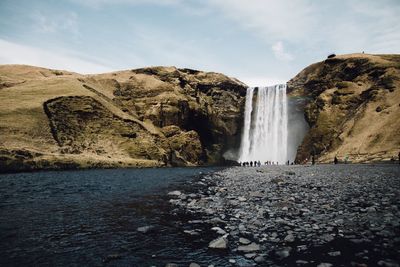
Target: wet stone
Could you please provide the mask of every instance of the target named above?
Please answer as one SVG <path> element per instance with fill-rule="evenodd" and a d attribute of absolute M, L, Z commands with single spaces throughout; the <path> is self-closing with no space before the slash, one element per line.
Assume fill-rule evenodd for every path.
<path fill-rule="evenodd" d="M 255 253 L 246 253 L 244 256 L 245 258 L 250 259 L 254 258 L 258 255 Z"/>
<path fill-rule="evenodd" d="M 251 241 L 245 238 L 241 237 L 239 240 L 239 243 L 243 245 L 247 245 L 251 243 Z"/>
<path fill-rule="evenodd" d="M 284 248 L 282 249 L 275 252 L 275 253 L 278 257 L 283 258 L 287 258 L 290 254 L 291 249 L 289 248 Z"/>
<path fill-rule="evenodd" d="M 300 266 L 304 265 L 308 265 L 310 263 L 308 261 L 302 260 L 298 260 L 297 259 L 296 264 Z"/>
<path fill-rule="evenodd" d="M 176 190 L 177 191 L 172 191 L 167 194 L 170 196 L 179 197 L 182 193 L 180 191 Z"/>
<path fill-rule="evenodd" d="M 290 243 L 295 241 L 295 237 L 291 234 L 290 234 L 288 235 L 284 238 L 284 239 L 285 242 L 289 242 Z"/>
<path fill-rule="evenodd" d="M 225 235 L 223 236 L 213 240 L 210 242 L 208 247 L 214 249 L 226 249 L 228 245 L 228 242 L 227 235 Z"/>
<path fill-rule="evenodd" d="M 333 252 L 329 252 L 328 255 L 334 257 L 342 255 L 341 254 L 341 252 L 339 251 L 335 251 Z"/>
<path fill-rule="evenodd" d="M 170 195 L 171 203 L 179 210 L 187 211 L 195 215 L 186 227 L 204 228 L 204 232 L 199 232 L 202 239 L 210 229 L 215 233 L 222 236 L 227 232 L 233 245 L 229 246 L 220 240 L 214 243 L 231 250 L 232 255 L 244 254 L 246 259 L 254 259 L 261 255 L 272 255 L 266 260 L 291 261 L 288 266 L 307 264 L 327 266 L 332 263 L 322 261 L 321 254 L 330 257 L 343 266 L 351 266 L 351 259 L 364 260 L 368 266 L 377 266 L 377 259 L 381 259 L 382 266 L 394 263 L 386 255 L 397 255 L 397 249 L 400 242 L 398 235 L 398 228 L 400 224 L 399 196 L 400 186 L 398 169 L 388 165 L 349 165 L 336 166 L 332 165 L 302 166 L 264 166 L 257 168 L 231 167 L 208 176 L 202 181 L 206 186 L 195 193 L 190 192 Z M 342 251 L 332 250 L 337 242 L 344 242 L 349 249 L 345 254 L 354 253 L 349 257 L 342 257 Z M 306 261 L 300 256 L 312 253 L 316 247 L 321 251 L 320 255 L 312 255 Z M 359 246 L 365 246 L 369 251 L 359 253 Z M 293 254 L 290 246 L 296 242 Z"/>
<path fill-rule="evenodd" d="M 155 226 L 150 225 L 148 226 L 139 227 L 136 229 L 138 232 L 145 233 L 143 234 L 153 231 L 155 228 Z"/>
<path fill-rule="evenodd" d="M 219 227 L 213 227 L 210 229 L 214 231 L 218 234 L 221 235 L 225 235 L 226 233 L 226 231 Z"/>
<path fill-rule="evenodd" d="M 252 244 L 240 246 L 236 249 L 240 252 L 248 253 L 251 252 L 258 251 L 260 250 L 260 246 L 257 244 L 253 242 Z"/>
<path fill-rule="evenodd" d="M 200 234 L 198 231 L 194 230 L 184 230 L 184 233 L 191 236 L 199 236 Z"/>
<path fill-rule="evenodd" d="M 261 255 L 257 256 L 255 259 L 254 257 L 254 261 L 257 263 L 260 263 L 265 262 L 265 257 Z"/>

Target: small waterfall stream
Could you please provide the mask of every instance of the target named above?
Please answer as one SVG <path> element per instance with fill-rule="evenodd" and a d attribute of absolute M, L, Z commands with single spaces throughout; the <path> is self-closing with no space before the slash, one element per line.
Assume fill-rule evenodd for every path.
<path fill-rule="evenodd" d="M 285 164 L 288 159 L 288 112 L 286 92 L 286 84 L 264 87 L 251 87 L 247 89 L 244 119 L 244 125 L 239 155 L 239 161 L 260 161 L 263 163 L 269 161 L 281 164 Z"/>

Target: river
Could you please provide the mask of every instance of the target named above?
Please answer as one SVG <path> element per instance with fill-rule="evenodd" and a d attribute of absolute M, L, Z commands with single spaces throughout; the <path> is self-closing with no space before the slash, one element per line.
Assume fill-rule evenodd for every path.
<path fill-rule="evenodd" d="M 55 171 L 9 174 L 0 175 L 0 266 L 153 266 L 163 266 L 169 262 L 179 263 L 188 266 L 190 262 L 219 264 L 225 256 L 207 252 L 205 240 L 189 238 L 183 234 L 179 220 L 171 214 L 171 207 L 168 202 L 167 193 L 173 190 L 190 188 L 201 174 L 213 172 L 217 168 L 165 168 L 161 169 L 120 169 L 68 171 Z M 145 234 L 138 232 L 136 228 L 149 225 L 155 226 L 154 231 Z"/>

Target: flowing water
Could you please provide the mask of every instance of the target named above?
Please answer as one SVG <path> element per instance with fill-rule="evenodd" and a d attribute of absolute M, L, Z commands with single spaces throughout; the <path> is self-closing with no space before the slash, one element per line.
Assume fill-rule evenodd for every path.
<path fill-rule="evenodd" d="M 252 87 L 247 89 L 244 119 L 244 124 L 239 157 L 239 161 L 260 161 L 263 163 L 269 161 L 276 163 L 283 164 L 288 160 L 287 152 L 288 134 L 288 115 L 287 108 L 286 85 L 282 84 L 268 87 Z"/>
<path fill-rule="evenodd" d="M 182 233 L 182 222 L 171 214 L 171 207 L 166 196 L 169 191 L 178 189 L 196 190 L 196 178 L 201 173 L 215 172 L 216 168 L 171 168 L 169 169 L 130 169 L 67 171 L 6 174 L 0 175 L 0 266 L 105 266 L 163 266 L 168 262 L 183 263 L 188 266 L 190 262 L 205 263 L 211 262 L 216 264 L 227 261 L 224 256 L 206 250 L 209 240 L 190 239 Z M 155 231 L 145 234 L 138 232 L 136 228 L 147 225 L 155 225 Z"/>

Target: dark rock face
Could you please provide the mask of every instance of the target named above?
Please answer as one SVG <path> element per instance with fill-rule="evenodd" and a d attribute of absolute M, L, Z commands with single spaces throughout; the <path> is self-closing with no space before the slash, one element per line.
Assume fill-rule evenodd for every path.
<path fill-rule="evenodd" d="M 288 95 L 305 97 L 307 101 L 304 111 L 306 120 L 310 128 L 298 150 L 297 161 L 303 162 L 314 154 L 323 162 L 332 161 L 335 155 L 342 159 L 346 158 L 351 161 L 362 162 L 377 160 L 387 160 L 398 153 L 400 146 L 399 136 L 400 124 L 398 118 L 399 111 L 398 103 L 400 96 L 399 88 L 400 66 L 400 56 L 394 55 L 385 55 L 379 56 L 360 54 L 337 56 L 309 66 L 288 82 Z M 379 140 L 375 139 L 379 136 L 383 136 Z M 383 106 L 387 108 L 385 114 Z"/>
<path fill-rule="evenodd" d="M 218 163 L 223 160 L 222 155 L 227 148 L 239 144 L 240 130 L 242 120 L 243 108 L 246 86 L 240 82 L 217 73 L 208 73 L 187 69 L 157 67 L 132 70 L 134 74 L 126 81 L 121 81 L 114 92 L 115 97 L 114 101 L 120 104 L 127 111 L 138 116 L 143 121 L 150 120 L 156 127 L 176 126 L 185 131 L 193 131 L 197 133 L 198 139 L 201 143 L 201 154 L 199 158 L 203 163 L 210 164 Z M 150 85 L 149 80 L 153 80 Z"/>

